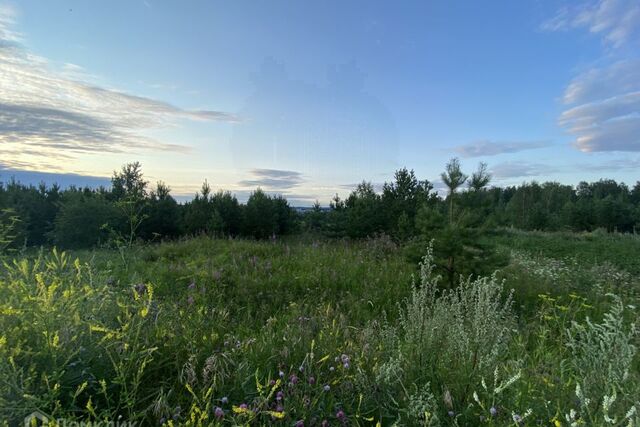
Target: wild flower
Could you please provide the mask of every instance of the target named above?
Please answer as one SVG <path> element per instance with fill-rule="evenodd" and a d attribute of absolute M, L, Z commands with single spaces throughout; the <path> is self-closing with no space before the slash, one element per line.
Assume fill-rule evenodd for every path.
<path fill-rule="evenodd" d="M 346 419 L 346 415 L 344 411 L 342 410 L 338 410 L 336 414 L 336 418 L 341 421 L 345 421 Z"/>
<path fill-rule="evenodd" d="M 228 405 L 228 397 L 225 396 L 221 398 L 221 403 L 226 405 L 227 403 Z"/>
<path fill-rule="evenodd" d="M 492 406 L 489 411 L 491 416 L 494 417 L 496 416 L 498 412 L 497 408 L 496 408 L 493 406 Z"/>
<path fill-rule="evenodd" d="M 278 391 L 276 395 L 276 400 L 279 401 L 283 400 L 284 396 L 284 393 L 282 391 Z"/>
<path fill-rule="evenodd" d="M 224 413 L 223 409 L 219 407 L 215 407 L 214 414 L 214 416 L 218 419 L 220 419 L 224 417 Z"/>
<path fill-rule="evenodd" d="M 291 385 L 296 385 L 298 382 L 298 378 L 295 374 L 291 374 L 289 378 L 289 381 Z"/>
<path fill-rule="evenodd" d="M 147 288 L 146 284 L 142 283 L 139 283 L 134 286 L 134 288 L 135 292 L 140 296 L 144 295 L 146 292 Z"/>
<path fill-rule="evenodd" d="M 308 383 L 311 385 L 315 385 L 316 382 L 315 377 L 311 376 L 310 376 L 308 380 Z"/>
<path fill-rule="evenodd" d="M 330 385 L 326 384 L 325 384 L 323 388 L 323 389 L 325 392 L 329 392 L 331 388 Z"/>
<path fill-rule="evenodd" d="M 295 425 L 297 427 L 304 427 L 304 420 L 298 420 Z"/>

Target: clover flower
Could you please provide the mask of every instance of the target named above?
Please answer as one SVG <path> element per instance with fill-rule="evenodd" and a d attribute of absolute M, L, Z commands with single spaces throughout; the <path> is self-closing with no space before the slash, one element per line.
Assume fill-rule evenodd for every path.
<path fill-rule="evenodd" d="M 216 407 L 214 411 L 214 414 L 216 418 L 220 419 L 224 417 L 224 412 L 221 407 Z"/>
<path fill-rule="evenodd" d="M 341 421 L 344 421 L 346 419 L 346 415 L 343 410 L 339 410 L 336 414 L 336 418 Z"/>

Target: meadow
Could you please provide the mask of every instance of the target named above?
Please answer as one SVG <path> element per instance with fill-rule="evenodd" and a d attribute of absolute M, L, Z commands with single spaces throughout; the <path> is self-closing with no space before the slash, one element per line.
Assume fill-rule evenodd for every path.
<path fill-rule="evenodd" d="M 409 260 L 405 248 L 384 237 L 361 240 L 323 240 L 303 235 L 271 241 L 199 237 L 127 248 L 63 251 L 45 249 L 6 256 L 0 277 L 0 419 L 6 425 L 21 425 L 24 417 L 37 409 L 51 420 L 99 424 L 132 422 L 138 425 L 269 425 L 298 426 L 386 425 L 411 426 L 640 426 L 640 367 L 635 326 L 640 295 L 640 237 L 633 235 L 598 233 L 549 233 L 502 230 L 491 237 L 509 263 L 491 276 L 464 278 L 450 289 L 434 270 L 432 249 L 426 244 L 420 266 Z"/>

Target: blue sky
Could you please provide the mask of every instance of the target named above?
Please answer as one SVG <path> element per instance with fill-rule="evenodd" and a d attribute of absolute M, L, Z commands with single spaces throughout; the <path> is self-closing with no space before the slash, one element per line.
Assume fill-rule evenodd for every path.
<path fill-rule="evenodd" d="M 640 178 L 640 4 L 637 0 L 543 1 L 297 2 L 130 1 L 0 1 L 0 179 L 82 181 L 80 176 L 107 177 L 124 162 L 140 160 L 150 181 L 165 180 L 178 196 L 192 195 L 206 178 L 214 187 L 232 190 L 242 199 L 256 186 L 286 195 L 296 206 L 327 201 L 337 192 L 344 196 L 358 181 L 385 182 L 399 166 L 413 167 L 420 178 L 436 181 L 448 158 L 458 155 L 469 172 L 481 161 L 488 162 L 496 186 L 545 179 L 568 183 L 609 177 L 633 183 Z"/>

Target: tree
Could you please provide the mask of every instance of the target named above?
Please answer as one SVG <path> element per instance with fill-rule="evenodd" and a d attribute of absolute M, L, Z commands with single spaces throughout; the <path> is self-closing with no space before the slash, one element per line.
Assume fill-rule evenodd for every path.
<path fill-rule="evenodd" d="M 448 199 L 449 197 L 449 222 L 453 223 L 454 203 L 454 196 L 457 189 L 464 184 L 468 177 L 461 170 L 461 166 L 458 158 L 453 158 L 446 166 L 446 170 L 441 175 L 442 180 L 449 190 Z"/>
<path fill-rule="evenodd" d="M 477 192 L 483 189 L 488 185 L 491 180 L 492 176 L 487 169 L 487 164 L 481 161 L 476 172 L 472 173 L 471 178 L 469 181 L 469 188 L 474 191 Z"/>
<path fill-rule="evenodd" d="M 161 181 L 158 181 L 155 190 L 151 191 L 149 199 L 144 212 L 145 220 L 141 227 L 140 234 L 142 238 L 149 239 L 157 237 L 164 238 L 173 238 L 178 236 L 181 232 L 181 219 L 179 207 L 177 202 L 170 194 L 171 188 Z"/>
<path fill-rule="evenodd" d="M 139 228 L 147 216 L 144 212 L 146 206 L 147 188 L 148 182 L 144 180 L 141 166 L 139 162 L 133 162 L 123 166 L 120 172 L 114 171 L 112 179 L 112 196 L 115 200 L 115 204 L 124 217 L 126 225 L 126 229 L 123 236 L 117 238 L 124 241 L 127 246 L 132 246 Z M 112 229 L 112 233 L 120 236 L 120 230 Z"/>
<path fill-rule="evenodd" d="M 348 235 L 353 238 L 360 238 L 370 236 L 380 232 L 384 231 L 384 214 L 381 208 L 381 198 L 375 191 L 371 183 L 362 181 L 350 195 L 345 202 L 348 220 L 347 221 L 348 226 L 347 231 Z"/>
<path fill-rule="evenodd" d="M 258 187 L 250 196 L 244 209 L 244 219 L 243 230 L 244 234 L 259 239 L 270 238 L 277 230 L 277 221 L 271 198 Z"/>
<path fill-rule="evenodd" d="M 109 235 L 107 228 L 113 229 L 120 219 L 119 212 L 115 205 L 102 197 L 95 195 L 86 195 L 78 192 L 65 194 L 59 213 L 55 221 L 55 226 L 52 234 L 55 244 L 67 248 L 83 248 L 90 247 L 107 240 Z"/>

